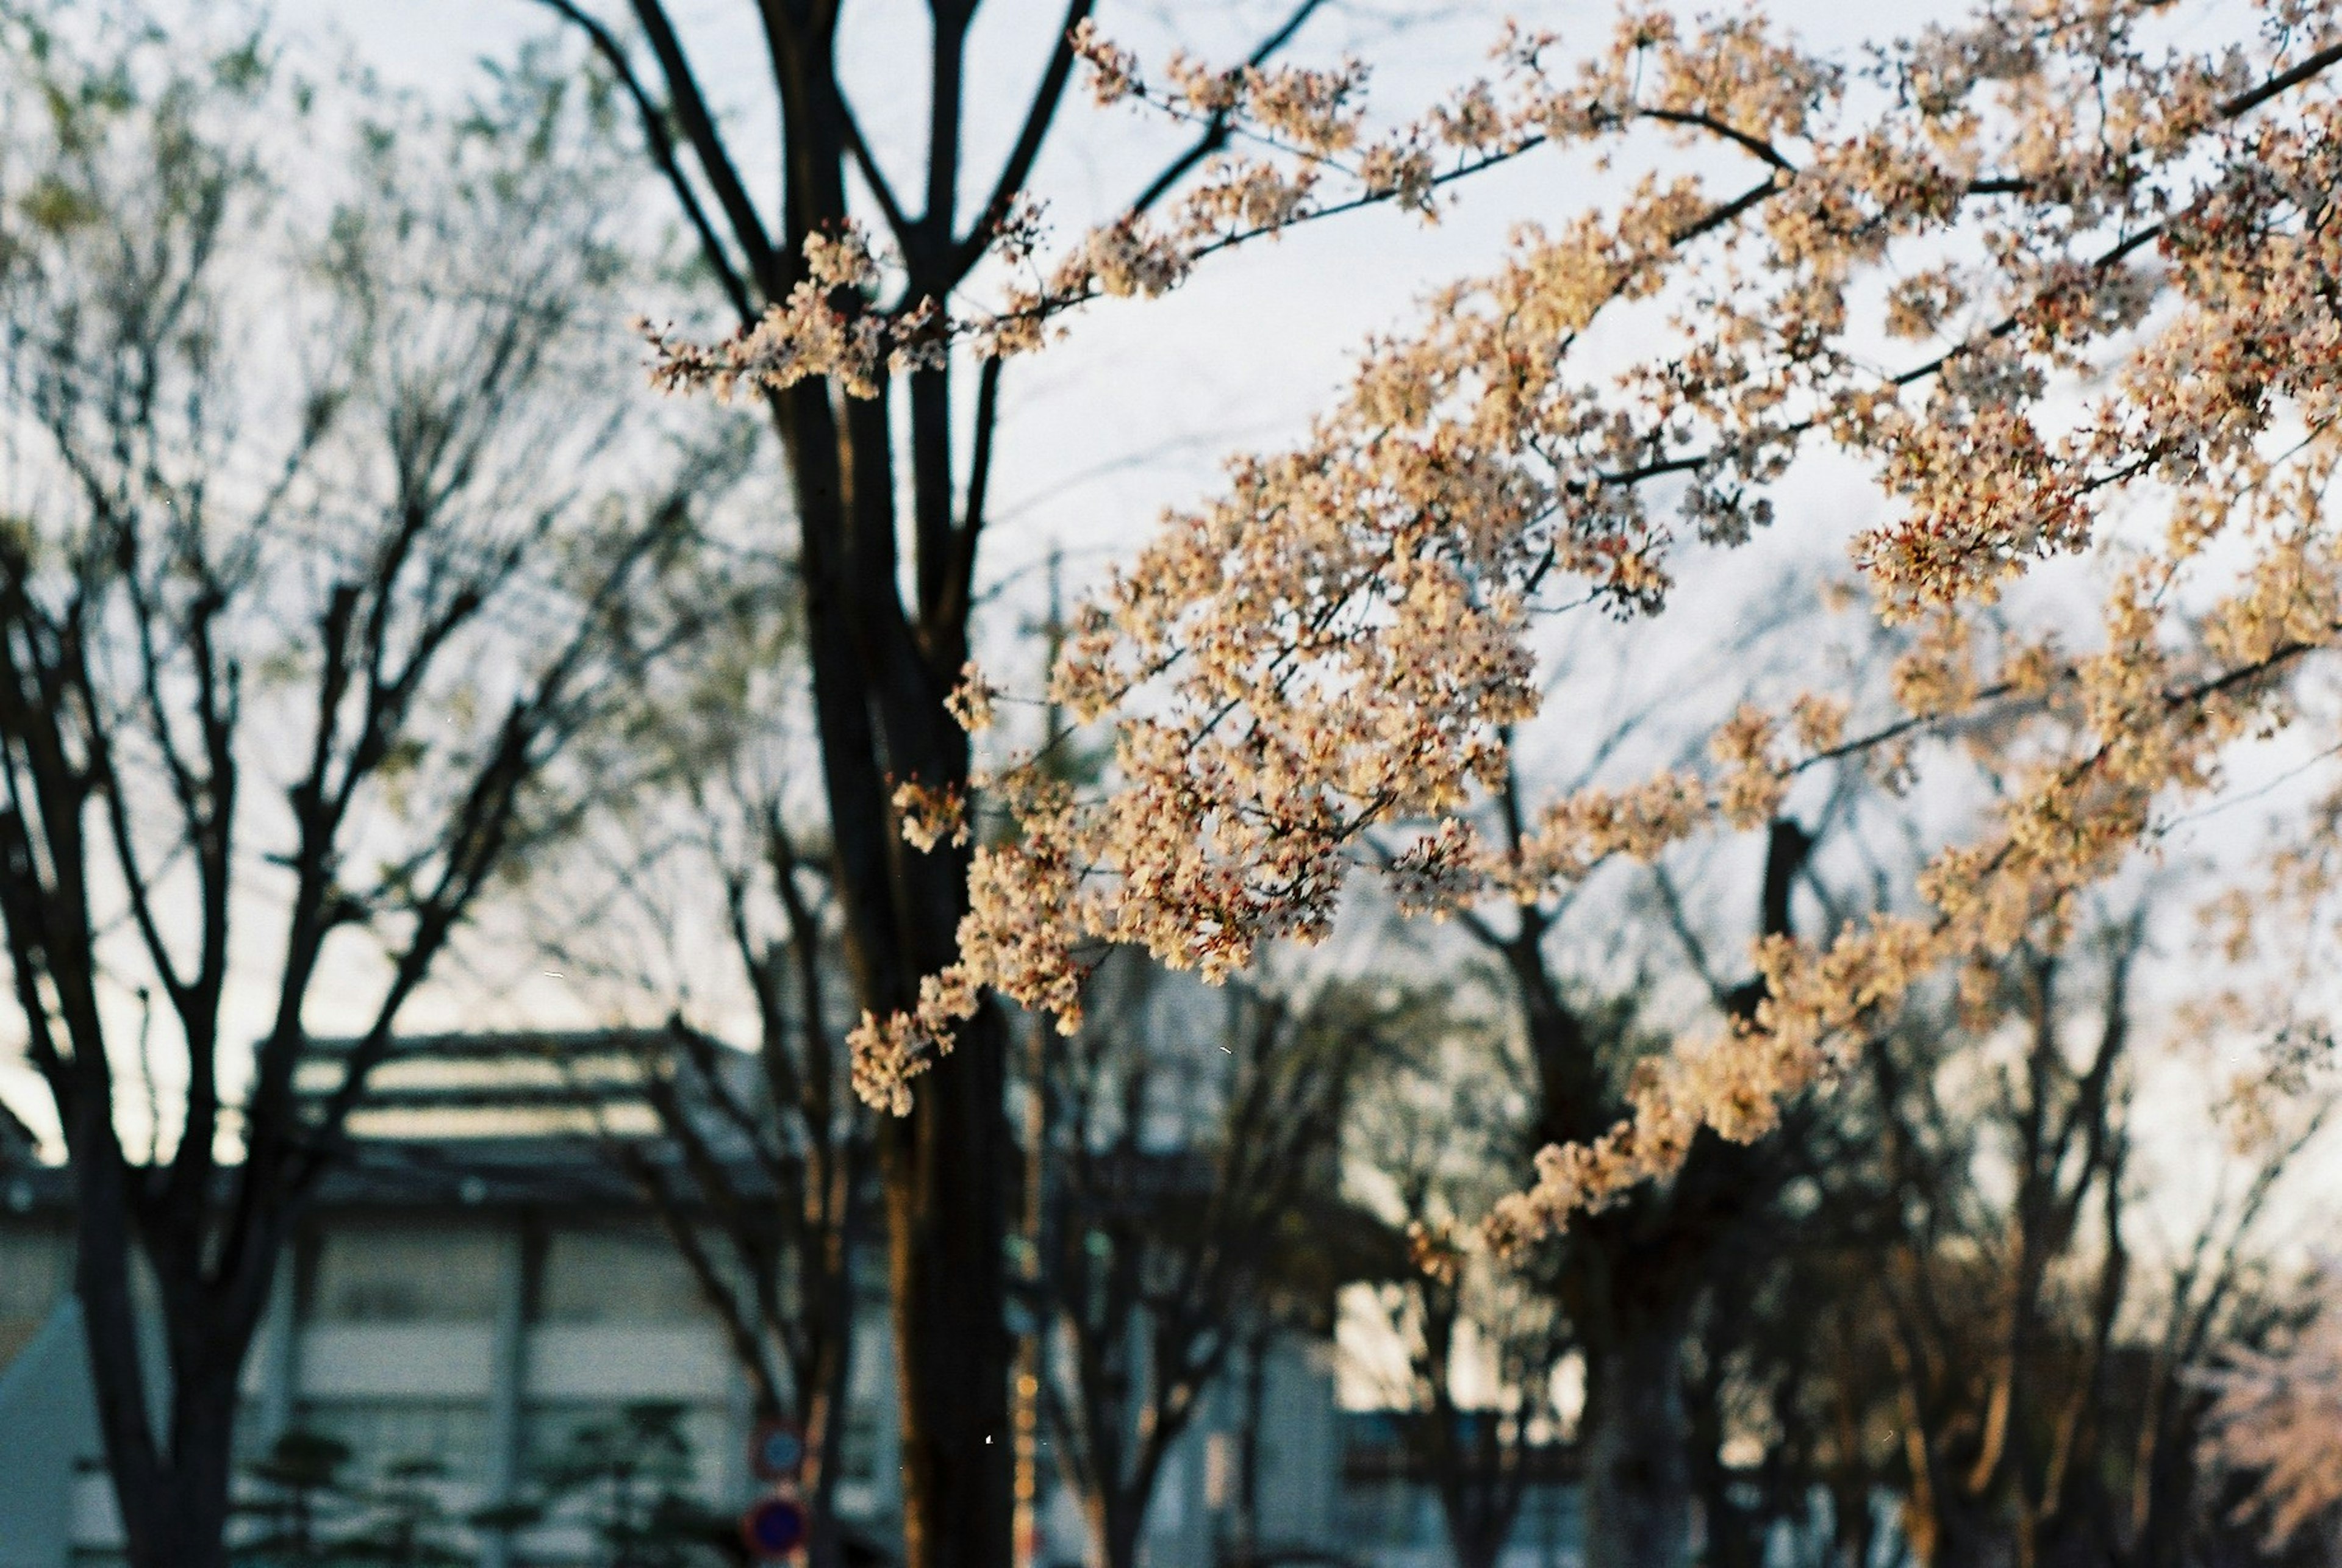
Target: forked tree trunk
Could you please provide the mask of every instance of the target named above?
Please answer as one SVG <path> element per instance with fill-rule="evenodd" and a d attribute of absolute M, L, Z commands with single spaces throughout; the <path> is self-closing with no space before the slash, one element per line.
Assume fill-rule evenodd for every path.
<path fill-rule="evenodd" d="M 1672 1183 L 1644 1188 L 1607 1213 L 1582 1217 L 1571 1231 L 1576 1252 L 1562 1291 L 1565 1305 L 1576 1323 L 1586 1362 L 1587 1393 L 1582 1419 L 1586 1568 L 1686 1568 L 1691 1560 L 1695 1488 L 1690 1460 L 1694 1433 L 1685 1395 L 1680 1361 L 1700 1283 L 1714 1247 L 1770 1192 L 1773 1181 L 1740 1149 L 1703 1134 Z M 1516 981 L 1540 1086 L 1537 1138 L 1553 1144 L 1585 1143 L 1599 1135 L 1623 1110 L 1608 1074 L 1624 1064 L 1605 1062 L 1548 963 L 1542 945 L 1550 920 L 1532 905 L 1524 909 L 1513 938 L 1498 946 Z M 1816 842 L 1796 820 L 1783 817 L 1769 826 L 1757 923 L 1761 935 L 1789 935 L 1792 888 Z M 1767 992 L 1759 978 L 1716 997 L 1722 1009 L 1750 1022 Z"/>
<path fill-rule="evenodd" d="M 811 655 L 848 961 L 860 1008 L 879 1015 L 915 1005 L 919 978 L 951 961 L 967 892 L 964 854 L 921 855 L 903 843 L 888 802 L 892 781 L 913 779 L 964 790 L 968 774 L 967 739 L 944 704 L 958 657 L 939 672 L 916 651 L 894 591 L 884 407 L 850 405 L 835 424 L 826 388 L 813 385 L 782 400 L 806 522 Z M 1006 1230 L 1014 1157 L 1005 1104 L 1006 1033 L 996 1010 L 986 1006 L 960 1030 L 952 1059 L 919 1081 L 910 1114 L 880 1126 L 902 1448 L 905 1553 L 908 1568 L 1006 1568 L 1013 1533 L 1013 1449 L 1007 1391 L 1014 1347 L 1006 1315 Z"/>
<path fill-rule="evenodd" d="M 769 400 L 794 482 L 806 578 L 809 661 L 847 960 L 859 1008 L 881 1017 L 916 1005 L 919 980 L 952 961 L 968 891 L 966 851 L 914 852 L 903 842 L 890 797 L 907 780 L 964 793 L 969 774 L 969 740 L 945 704 L 966 656 L 966 604 L 926 604 L 916 625 L 901 597 L 897 447 L 889 411 L 899 379 L 868 400 L 843 396 L 825 382 L 801 383 Z M 910 1114 L 880 1128 L 901 1436 L 905 1561 L 908 1568 L 1007 1568 L 1013 1547 L 1013 1446 L 1007 1387 L 1014 1348 L 1006 1320 L 1006 1230 L 1015 1158 L 1005 1106 L 1005 1028 L 989 1006 L 961 1029 L 951 1061 L 919 1082 Z M 806 239 L 834 232 L 850 212 L 846 184 L 847 130 L 836 70 L 836 8 L 775 6 L 767 20 L 783 116 L 786 185 L 776 275 L 761 280 L 764 296 L 778 299 L 802 273 Z M 919 417 L 915 395 L 909 459 L 922 531 L 916 563 L 923 575 L 939 570 L 934 530 L 947 527 L 953 464 L 949 422 Z"/>
<path fill-rule="evenodd" d="M 131 1568 L 225 1568 L 239 1376 L 260 1316 L 233 1285 L 183 1280 L 165 1283 L 186 1303 L 171 1315 L 167 1387 L 149 1388 L 150 1362 L 132 1283 L 134 1243 L 117 1231 L 120 1210 L 114 1203 L 83 1203 L 77 1281 L 98 1422 Z"/>

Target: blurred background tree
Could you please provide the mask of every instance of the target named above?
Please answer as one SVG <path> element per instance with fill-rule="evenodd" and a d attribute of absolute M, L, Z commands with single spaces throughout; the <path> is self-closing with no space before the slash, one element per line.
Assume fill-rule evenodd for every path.
<path fill-rule="evenodd" d="M 609 202 L 605 109 L 590 84 L 515 67 L 454 113 L 354 90 L 330 115 L 256 34 L 162 33 L 132 13 L 0 11 L 7 147 L 0 161 L 0 437 L 9 455 L 0 477 L 0 902 L 16 1001 L 76 1183 L 77 1273 L 101 1429 L 134 1568 L 201 1568 L 225 1560 L 237 1379 L 289 1236 L 409 1004 L 499 877 L 569 832 L 584 804 L 627 772 L 606 724 L 623 694 L 700 623 L 696 606 L 657 615 L 642 590 L 679 559 L 700 503 L 698 476 L 657 438 L 609 324 L 629 272 Z M 327 1016 L 361 1038 L 337 1088 L 301 1107 L 294 1084 Z M 159 1387 L 140 1346 L 164 1346 Z"/>

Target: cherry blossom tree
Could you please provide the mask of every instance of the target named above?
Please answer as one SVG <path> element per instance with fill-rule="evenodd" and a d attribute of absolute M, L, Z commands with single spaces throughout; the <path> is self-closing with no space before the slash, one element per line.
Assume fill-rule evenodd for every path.
<path fill-rule="evenodd" d="M 1170 216 L 1096 229 L 985 314 L 916 294 L 891 314 L 863 305 L 886 270 L 853 234 L 806 236 L 805 285 L 749 333 L 716 347 L 656 339 L 669 384 L 783 388 L 828 375 L 850 395 L 960 337 L 996 355 L 1041 347 L 1063 314 L 1101 296 L 1159 294 L 1218 250 L 1371 202 L 1436 207 L 1446 186 L 1540 149 L 1574 149 L 1643 170 L 1620 198 L 1555 231 L 1526 225 L 1495 268 L 1437 291 L 1418 326 L 1372 342 L 1346 393 L 1293 447 L 1235 459 L 1222 495 L 1176 514 L 1088 606 L 1053 676 L 1053 695 L 1083 722 L 1112 723 L 1117 765 L 1106 789 L 1076 795 L 1018 757 L 981 777 L 1022 819 L 1021 838 L 974 854 L 957 959 L 926 980 L 917 1006 L 871 1018 L 859 1038 L 864 1092 L 896 1109 L 987 987 L 1077 1024 L 1082 944 L 1112 939 L 1225 976 L 1273 937 L 1322 935 L 1349 880 L 1372 869 L 1426 913 L 1538 896 L 1608 861 L 1766 824 L 1800 771 L 1821 759 L 1985 729 L 2018 784 L 1968 839 L 1945 844 L 1919 879 L 1925 907 L 1761 954 L 1768 995 L 1751 1019 L 1678 1047 L 1616 1127 L 1540 1154 L 1536 1183 L 1492 1216 L 1500 1240 L 1538 1233 L 1677 1164 L 1701 1125 L 1746 1140 L 1770 1128 L 1783 1097 L 1836 1069 L 1854 1032 L 1926 974 L 2007 952 L 2125 859 L 2168 802 L 2215 788 L 2228 748 L 2292 716 L 2291 682 L 2335 637 L 2325 486 L 2336 458 L 2336 22 L 2326 7 L 2272 0 L 2217 44 L 2168 30 L 2162 6 L 2110 0 L 2027 0 L 1886 46 L 1857 75 L 1746 17 L 1694 28 L 1642 10 L 1582 57 L 1545 34 L 1508 33 L 1495 72 L 1395 130 L 1369 125 L 1362 67 L 1213 70 L 1175 57 L 1158 80 L 1086 27 L 1078 34 L 1097 94 L 1191 119 L 1231 116 L 1258 150 L 1218 160 Z M 1859 731 L 1832 692 L 1736 714 L 1715 733 L 1712 763 L 1540 804 L 1517 843 L 1492 843 L 1466 819 L 1504 774 L 1510 733 L 1540 706 L 1533 628 L 1566 605 L 1658 617 L 1686 552 L 1732 550 L 1768 524 L 1801 455 L 1826 448 L 1857 458 L 1877 481 L 1882 517 L 1849 542 L 1875 616 L 1920 630 L 1888 714 Z M 1984 613 L 2039 562 L 2120 545 L 2097 635 L 1986 634 Z M 953 781 L 911 780 L 898 795 L 920 840 L 937 841 L 963 808 Z M 1588 347 L 1630 330 L 1646 348 L 1620 370 Z M 1363 845 L 1388 826 L 1413 835 L 1386 868 Z M 990 690 L 971 674 L 959 706 L 980 729 Z M 1716 152 L 1745 161 L 1745 178 L 1716 175 Z"/>
<path fill-rule="evenodd" d="M 2331 1260 L 2322 1273 L 2319 1308 L 2282 1348 L 2258 1351 L 2240 1347 L 2207 1381 L 2217 1395 L 2208 1417 L 2210 1457 L 2230 1471 L 2249 1477 L 2252 1486 L 2243 1513 L 2257 1517 L 2271 1547 L 2302 1543 L 2331 1553 L 2342 1526 L 2342 1316 L 2335 1306 Z"/>
<path fill-rule="evenodd" d="M 1556 1128 L 1526 1188 L 1492 1206 L 1484 1239 L 1503 1252 L 1583 1222 L 1706 1146 L 1759 1139 L 1932 974 L 1983 984 L 2014 953 L 2061 946 L 2082 894 L 2126 864 L 2176 809 L 2213 794 L 2247 746 L 2300 724 L 2341 625 L 2328 491 L 2341 451 L 2342 245 L 2332 194 L 2342 173 L 2342 31 L 2329 7 L 2290 0 L 2239 7 L 2215 38 L 2145 0 L 2003 0 L 1846 67 L 1746 14 L 1696 25 L 1640 7 L 1590 47 L 1515 28 L 1488 72 L 1411 121 L 1375 119 L 1363 65 L 1213 68 L 1176 55 L 1155 70 L 1082 23 L 1073 34 L 1099 100 L 1240 134 L 1160 215 L 1129 213 L 1045 257 L 1026 208 L 1004 208 L 994 300 L 934 291 L 853 228 L 803 236 L 803 278 L 749 330 L 716 345 L 652 334 L 663 384 L 777 396 L 825 377 L 850 402 L 962 347 L 991 364 L 1037 349 L 1096 301 L 1161 295 L 1224 251 L 1372 204 L 1436 212 L 1480 172 L 1537 155 L 1606 169 L 1606 198 L 1564 224 L 1524 224 L 1491 266 L 1434 291 L 1416 323 L 1370 341 L 1335 402 L 1291 444 L 1233 458 L 1218 493 L 1176 513 L 1078 614 L 1047 695 L 1112 745 L 1097 787 L 1068 787 L 1041 750 L 900 780 L 894 800 L 914 846 L 964 845 L 973 789 L 1016 815 L 1017 834 L 970 851 L 955 956 L 856 1034 L 857 1088 L 899 1115 L 994 992 L 1079 1027 L 1081 979 L 1096 943 L 1126 943 L 1221 980 L 1276 939 L 1325 937 L 1349 887 L 1376 878 L 1412 912 L 1462 918 L 1563 895 L 1605 865 L 1777 825 L 1792 788 L 1821 766 L 1866 758 L 1899 783 L 1981 749 L 2004 787 L 1933 845 L 1905 901 L 1805 936 L 1768 924 L 1746 997 L 1636 1073 L 1615 1120 Z M 1910 639 L 1885 701 L 1819 678 L 1715 724 L 1705 758 L 1498 805 L 1521 775 L 1515 746 L 1548 703 L 1543 627 L 1601 612 L 1664 637 L 1678 580 L 1789 518 L 1807 462 L 1850 459 L 1876 486 L 1876 520 L 1844 541 L 1869 616 Z M 2095 631 L 2001 613 L 2045 567 L 2089 554 L 2103 564 Z M 2238 923 L 2310 905 L 2336 886 L 2327 810 Z M 980 735 L 997 692 L 971 666 L 954 707 Z"/>

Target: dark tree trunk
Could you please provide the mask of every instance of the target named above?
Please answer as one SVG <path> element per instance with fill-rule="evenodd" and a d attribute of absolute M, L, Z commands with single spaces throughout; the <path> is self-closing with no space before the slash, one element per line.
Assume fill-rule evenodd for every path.
<path fill-rule="evenodd" d="M 1586 1568 L 1683 1568 L 1690 1562 L 1690 1426 L 1684 1399 L 1680 1363 L 1686 1323 L 1677 1304 L 1637 1290 L 1632 1253 L 1610 1261 L 1608 1291 L 1589 1314 L 1606 1321 L 1587 1327 L 1587 1392 L 1583 1423 Z"/>
<path fill-rule="evenodd" d="M 860 1008 L 880 1017 L 915 1006 L 919 979 L 951 962 L 967 892 L 965 853 L 915 854 L 903 841 L 890 799 L 900 782 L 965 790 L 969 769 L 968 740 L 945 704 L 967 652 L 964 602 L 913 623 L 898 584 L 897 455 L 889 414 L 892 387 L 866 401 L 807 382 L 772 399 L 798 501 L 814 692 L 848 964 Z M 1012 1191 L 1013 1151 L 1006 1120 L 1004 1028 L 989 1008 L 962 1029 L 952 1061 L 922 1081 L 910 1114 L 880 1131 L 902 1445 L 905 1547 L 907 1568 L 1005 1568 L 1013 1552 L 1013 1486 L 1005 1228 Z M 784 241 L 760 292 L 778 299 L 801 274 L 806 238 L 835 230 L 846 217 L 847 129 L 835 71 L 835 10 L 796 15 L 776 6 L 766 18 L 785 120 Z M 931 511 L 949 508 L 950 428 L 929 416 L 944 389 L 939 376 L 913 390 L 915 438 L 907 464 L 924 524 L 916 562 L 923 575 L 935 571 Z"/>
<path fill-rule="evenodd" d="M 1480 1517 L 1460 1520 L 1458 1511 L 1451 1507 L 1447 1512 L 1449 1542 L 1458 1568 L 1494 1568 L 1502 1553 L 1517 1512 L 1506 1512 L 1500 1520 Z"/>
<path fill-rule="evenodd" d="M 1586 1398 L 1580 1426 L 1585 1471 L 1586 1568 L 1681 1568 L 1689 1562 L 1690 1425 L 1681 1386 L 1680 1356 L 1689 1317 L 1670 1276 L 1681 1266 L 1684 1238 L 1668 1233 L 1666 1193 L 1643 1190 L 1609 1213 L 1583 1218 L 1571 1231 L 1561 1292 L 1577 1330 L 1586 1365 Z M 1616 1111 L 1595 1043 L 1561 994 L 1542 951 L 1545 923 L 1531 910 L 1506 954 L 1518 987 L 1543 1090 L 1538 1137 L 1546 1142 L 1583 1141 L 1597 1135 Z"/>
<path fill-rule="evenodd" d="M 968 743 L 944 703 L 963 668 L 1000 371 L 996 361 L 978 372 L 964 492 L 954 446 L 952 367 L 927 367 L 884 380 L 872 399 L 850 398 L 826 384 L 801 383 L 768 398 L 796 499 L 816 714 L 847 961 L 857 1006 L 880 1019 L 915 1006 L 920 980 L 952 962 L 968 888 L 965 851 L 915 854 L 903 844 L 890 798 L 904 782 L 965 793 Z M 923 210 L 915 215 L 859 140 L 836 71 L 836 0 L 760 0 L 757 6 L 781 115 L 779 224 L 771 231 L 696 79 L 664 0 L 633 0 L 631 8 L 667 91 L 657 103 L 618 36 L 574 0 L 542 0 L 583 33 L 621 80 L 642 118 L 646 151 L 671 187 L 744 328 L 804 279 L 806 239 L 834 236 L 852 216 L 846 171 L 850 159 L 899 245 L 911 299 L 946 299 L 981 258 L 1029 175 L 1076 64 L 1070 35 L 1091 11 L 1090 0 L 1067 0 L 1019 131 L 983 205 L 961 222 L 966 43 L 978 0 L 935 0 L 924 72 L 929 118 Z M 1014 1193 L 1015 1153 L 1005 1116 L 1005 1024 L 987 1011 L 961 1030 L 951 1062 L 920 1082 L 910 1115 L 880 1133 L 901 1414 L 906 1568 L 1005 1568 L 1012 1555 L 1015 1509 L 1005 1231 Z M 1227 137 L 1224 115 L 1138 201 L 1143 209 Z M 1252 56 L 1260 64 L 1287 42 L 1318 1 L 1303 0 Z M 889 414 L 897 392 L 906 403 L 904 442 Z M 714 205 L 683 166 L 686 148 Z M 916 584 L 912 604 L 901 592 L 906 565 Z"/>
<path fill-rule="evenodd" d="M 206 1359 L 202 1377 L 176 1382 L 171 1466 L 160 1504 L 150 1513 L 149 1530 L 161 1539 L 151 1540 L 147 1559 L 138 1568 L 224 1568 L 227 1563 L 226 1534 L 231 1495 L 237 1375 L 242 1361 L 242 1347 L 220 1343 Z"/>
<path fill-rule="evenodd" d="M 1496 1426 L 1493 1410 L 1462 1411 L 1453 1403 L 1450 1393 L 1460 1314 L 1453 1284 L 1426 1281 L 1419 1288 L 1426 1352 L 1417 1378 L 1431 1389 L 1431 1408 L 1421 1415 L 1422 1429 L 1414 1444 L 1428 1460 L 1457 1568 L 1493 1568 L 1511 1535 L 1521 1508 L 1528 1458 L 1526 1433 L 1516 1434 L 1510 1445 Z"/>
<path fill-rule="evenodd" d="M 1004 1030 L 997 1011 L 987 1008 L 965 1029 L 949 1067 L 925 1079 L 911 1116 L 885 1129 L 883 1141 L 905 1470 L 906 1559 L 916 1568 L 973 1568 L 1007 1562 L 1012 1543 L 1014 1454 L 1007 1393 L 1014 1342 L 1006 1319 L 1005 1212 L 1000 1175 L 1008 1155 L 1003 1102 Z"/>
<path fill-rule="evenodd" d="M 141 1327 L 132 1266 L 136 1244 L 120 1229 L 125 1203 L 103 1194 L 107 1184 L 121 1189 L 135 1174 L 101 1160 L 84 1167 L 77 1283 L 99 1425 L 132 1568 L 225 1568 L 239 1376 L 265 1298 L 235 1278 L 213 1283 L 180 1273 L 177 1257 L 156 1258 L 163 1293 L 179 1303 L 167 1317 L 166 1387 L 149 1387 L 153 1362 Z"/>
<path fill-rule="evenodd" d="M 1104 1568 L 1137 1568 L 1140 1555 L 1140 1540 L 1144 1521 L 1144 1503 L 1136 1503 L 1126 1493 L 1109 1502 L 1105 1510 L 1102 1545 L 1105 1555 Z"/>
<path fill-rule="evenodd" d="M 1236 1563 L 1249 1564 L 1257 1557 L 1262 1545 L 1260 1533 L 1261 1426 L 1266 1404 L 1266 1356 L 1272 1338 L 1265 1327 L 1256 1327 L 1247 1334 L 1240 1418 L 1237 1437 L 1236 1528 L 1231 1554 Z"/>
<path fill-rule="evenodd" d="M 1586 1356 L 1587 1388 L 1583 1426 L 1586 1568 L 1684 1568 L 1691 1562 L 1694 1484 L 1690 1448 L 1695 1433 L 1685 1395 L 1682 1359 L 1698 1293 L 1718 1253 L 1767 1201 L 1779 1179 L 1764 1153 L 1702 1132 L 1673 1180 L 1641 1189 L 1606 1213 L 1581 1217 L 1569 1233 L 1561 1291 Z M 1540 1101 L 1536 1134 L 1541 1143 L 1589 1142 L 1624 1113 L 1622 1061 L 1613 1060 L 1567 998 L 1544 949 L 1549 917 L 1527 905 L 1511 939 L 1496 944 L 1515 982 L 1537 1076 Z M 1784 817 L 1770 824 L 1756 924 L 1762 934 L 1788 934 L 1793 884 L 1815 842 L 1797 823 Z M 1760 978 L 1715 995 L 1720 1010 L 1744 1022 L 1752 1020 L 1767 992 Z M 1509 786 L 1503 799 L 1516 844 L 1519 841 L 1518 799 Z"/>
<path fill-rule="evenodd" d="M 812 1467 L 807 1478 L 811 1516 L 806 1546 L 808 1568 L 844 1568 L 844 1543 L 836 1518 L 836 1501 L 841 1476 L 840 1458 L 846 1426 L 846 1398 L 853 1347 L 853 1302 L 852 1259 L 857 1247 L 850 1220 L 846 1233 L 829 1239 L 837 1251 L 824 1273 L 828 1300 L 823 1321 L 826 1328 L 801 1402 L 801 1414 Z"/>
<path fill-rule="evenodd" d="M 861 1008 L 880 1016 L 915 1005 L 918 979 L 950 962 L 966 896 L 965 858 L 949 853 L 919 856 L 903 843 L 889 803 L 891 779 L 966 787 L 967 741 L 943 702 L 960 663 L 956 645 L 941 670 L 919 655 L 896 594 L 885 404 L 850 405 L 838 419 L 826 386 L 803 386 L 782 400 L 805 515 L 813 670 L 848 959 Z M 1007 1385 L 1014 1344 L 1006 1324 L 1005 1238 L 1014 1156 L 1005 1114 L 1005 1030 L 989 1007 L 964 1027 L 950 1062 L 920 1081 L 911 1114 L 880 1129 L 903 1449 L 906 1554 L 909 1568 L 994 1568 L 1009 1561 L 1014 1503 Z"/>

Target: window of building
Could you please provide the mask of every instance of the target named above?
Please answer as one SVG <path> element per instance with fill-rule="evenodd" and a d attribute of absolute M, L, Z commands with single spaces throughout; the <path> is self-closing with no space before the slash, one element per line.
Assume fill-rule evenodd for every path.
<path fill-rule="evenodd" d="M 878 1479 L 886 1433 L 875 1412 L 851 1407 L 846 1411 L 839 1447 L 839 1478 L 844 1484 L 869 1485 Z"/>
<path fill-rule="evenodd" d="M 62 1228 L 10 1226 L 0 1229 L 0 1317 L 45 1319 L 66 1287 L 72 1248 L 71 1238 Z"/>
<path fill-rule="evenodd" d="M 689 1267 L 667 1237 L 654 1228 L 555 1232 L 547 1245 L 540 1307 L 541 1322 L 559 1323 L 688 1322 L 702 1316 L 707 1309 Z"/>
<path fill-rule="evenodd" d="M 494 1319 L 505 1275 L 505 1237 L 493 1231 L 475 1227 L 364 1225 L 339 1226 L 325 1236 L 316 1273 L 315 1316 L 322 1321 L 380 1323 Z"/>

